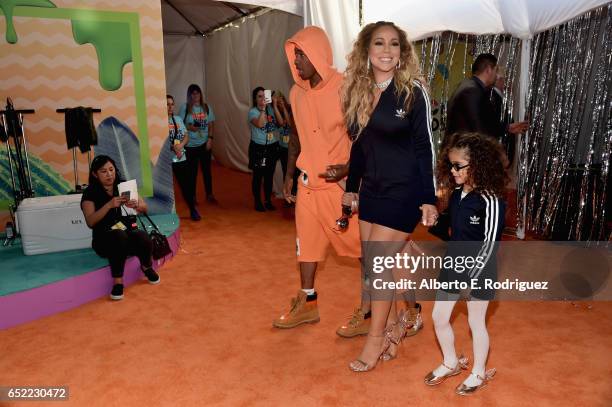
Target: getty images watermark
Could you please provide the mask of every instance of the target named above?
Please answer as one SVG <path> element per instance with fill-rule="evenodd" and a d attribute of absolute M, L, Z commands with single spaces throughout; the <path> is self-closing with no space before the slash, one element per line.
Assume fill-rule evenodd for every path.
<path fill-rule="evenodd" d="M 612 301 L 612 285 L 609 280 L 612 261 L 612 245 L 608 242 L 563 242 L 541 241 L 465 242 L 412 241 L 408 242 L 363 242 L 363 270 L 367 286 L 374 297 L 387 295 L 390 290 L 413 291 L 417 300 L 434 300 L 438 290 L 448 291 L 493 290 L 496 300 L 571 300 Z"/>
<path fill-rule="evenodd" d="M 375 290 L 387 290 L 391 289 L 410 290 L 422 289 L 429 290 L 466 290 L 470 289 L 515 290 L 522 292 L 529 290 L 548 290 L 549 281 L 521 281 L 516 277 L 512 282 L 509 278 L 501 281 L 491 278 L 469 278 L 465 281 L 456 280 L 450 281 L 440 281 L 435 278 L 424 278 L 417 280 L 406 278 L 400 278 L 396 281 L 386 281 L 383 277 L 373 278 L 372 285 Z M 487 259 L 483 256 L 428 256 L 423 253 L 416 256 L 405 253 L 396 253 L 395 256 L 375 256 L 372 260 L 372 270 L 374 274 L 381 274 L 387 270 L 405 270 L 412 274 L 423 269 L 443 269 L 452 270 L 459 275 L 464 273 L 474 275 L 470 271 L 484 270 L 487 265 Z M 492 263 L 488 267 L 495 267 Z"/>

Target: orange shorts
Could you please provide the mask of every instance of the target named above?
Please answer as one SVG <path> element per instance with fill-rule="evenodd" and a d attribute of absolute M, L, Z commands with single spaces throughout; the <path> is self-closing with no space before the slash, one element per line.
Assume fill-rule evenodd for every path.
<path fill-rule="evenodd" d="M 299 262 L 319 262 L 325 260 L 330 243 L 338 255 L 356 258 L 361 257 L 361 246 L 358 219 L 357 215 L 351 216 L 348 228 L 344 231 L 340 231 L 336 225 L 336 220 L 342 216 L 341 201 L 344 191 L 337 185 L 327 189 L 311 189 L 303 186 L 301 181 L 298 185 L 298 197 L 295 210 L 297 257 Z"/>

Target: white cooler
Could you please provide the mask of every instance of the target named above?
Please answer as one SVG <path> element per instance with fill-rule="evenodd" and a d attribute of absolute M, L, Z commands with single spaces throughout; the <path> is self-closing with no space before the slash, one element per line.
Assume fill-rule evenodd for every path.
<path fill-rule="evenodd" d="M 24 199 L 20 204 L 16 212 L 17 222 L 17 227 L 20 232 L 24 255 L 32 255 L 64 251 L 91 247 L 92 233 L 87 225 L 80 206 L 82 194 L 75 194 L 71 195 L 65 195 Z"/>

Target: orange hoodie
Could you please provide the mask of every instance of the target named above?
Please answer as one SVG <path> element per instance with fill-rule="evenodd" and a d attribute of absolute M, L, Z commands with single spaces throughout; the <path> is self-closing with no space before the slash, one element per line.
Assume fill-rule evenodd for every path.
<path fill-rule="evenodd" d="M 325 172 L 327 165 L 348 163 L 350 151 L 350 143 L 343 117 L 340 98 L 340 93 L 343 77 L 333 66 L 333 59 L 331 47 L 327 36 L 323 30 L 314 26 L 309 26 L 299 31 L 285 43 L 285 49 L 295 83 L 290 92 L 290 100 L 300 141 L 301 151 L 297 161 L 297 167 L 308 174 L 308 183 L 306 187 L 313 189 L 325 189 L 334 187 L 334 183 L 326 183 L 324 178 L 319 178 L 318 174 Z M 315 88 L 311 88 L 309 81 L 301 79 L 294 64 L 296 47 L 302 50 L 311 62 L 322 80 Z"/>

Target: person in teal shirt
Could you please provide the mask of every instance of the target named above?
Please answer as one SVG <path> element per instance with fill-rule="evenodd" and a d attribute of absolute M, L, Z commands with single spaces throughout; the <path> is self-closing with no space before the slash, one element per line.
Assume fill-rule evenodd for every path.
<path fill-rule="evenodd" d="M 211 166 L 212 146 L 212 141 L 214 137 L 214 126 L 215 116 L 212 108 L 209 104 L 204 103 L 201 89 L 197 84 L 192 84 L 188 87 L 187 94 L 187 102 L 180 107 L 179 115 L 183 120 L 188 131 L 189 140 L 186 146 L 186 152 L 189 180 L 189 192 L 195 201 L 198 164 L 202 167 L 203 178 L 207 201 L 211 203 L 218 203 L 213 194 Z M 194 221 L 202 219 L 195 204 L 191 210 L 191 217 Z"/>
<path fill-rule="evenodd" d="M 189 183 L 190 178 L 185 149 L 189 141 L 188 132 L 180 116 L 174 115 L 174 109 L 175 103 L 172 95 L 167 95 L 167 102 L 168 122 L 169 134 L 168 139 L 169 147 L 173 153 L 172 162 L 172 170 L 178 182 L 183 197 L 189 208 L 191 213 L 193 213 L 195 205 L 193 194 L 190 192 Z"/>
<path fill-rule="evenodd" d="M 271 198 L 273 183 L 273 177 L 278 157 L 279 134 L 278 133 L 278 119 L 280 115 L 278 111 L 276 99 L 273 99 L 273 103 L 266 103 L 264 87 L 256 87 L 252 93 L 252 107 L 248 113 L 248 120 L 251 133 L 251 138 L 249 148 L 249 168 L 253 171 L 252 186 L 252 190 L 256 211 L 274 210 L 276 208 L 272 205 Z M 262 178 L 264 185 L 264 194 L 265 204 L 261 200 L 261 188 Z"/>

